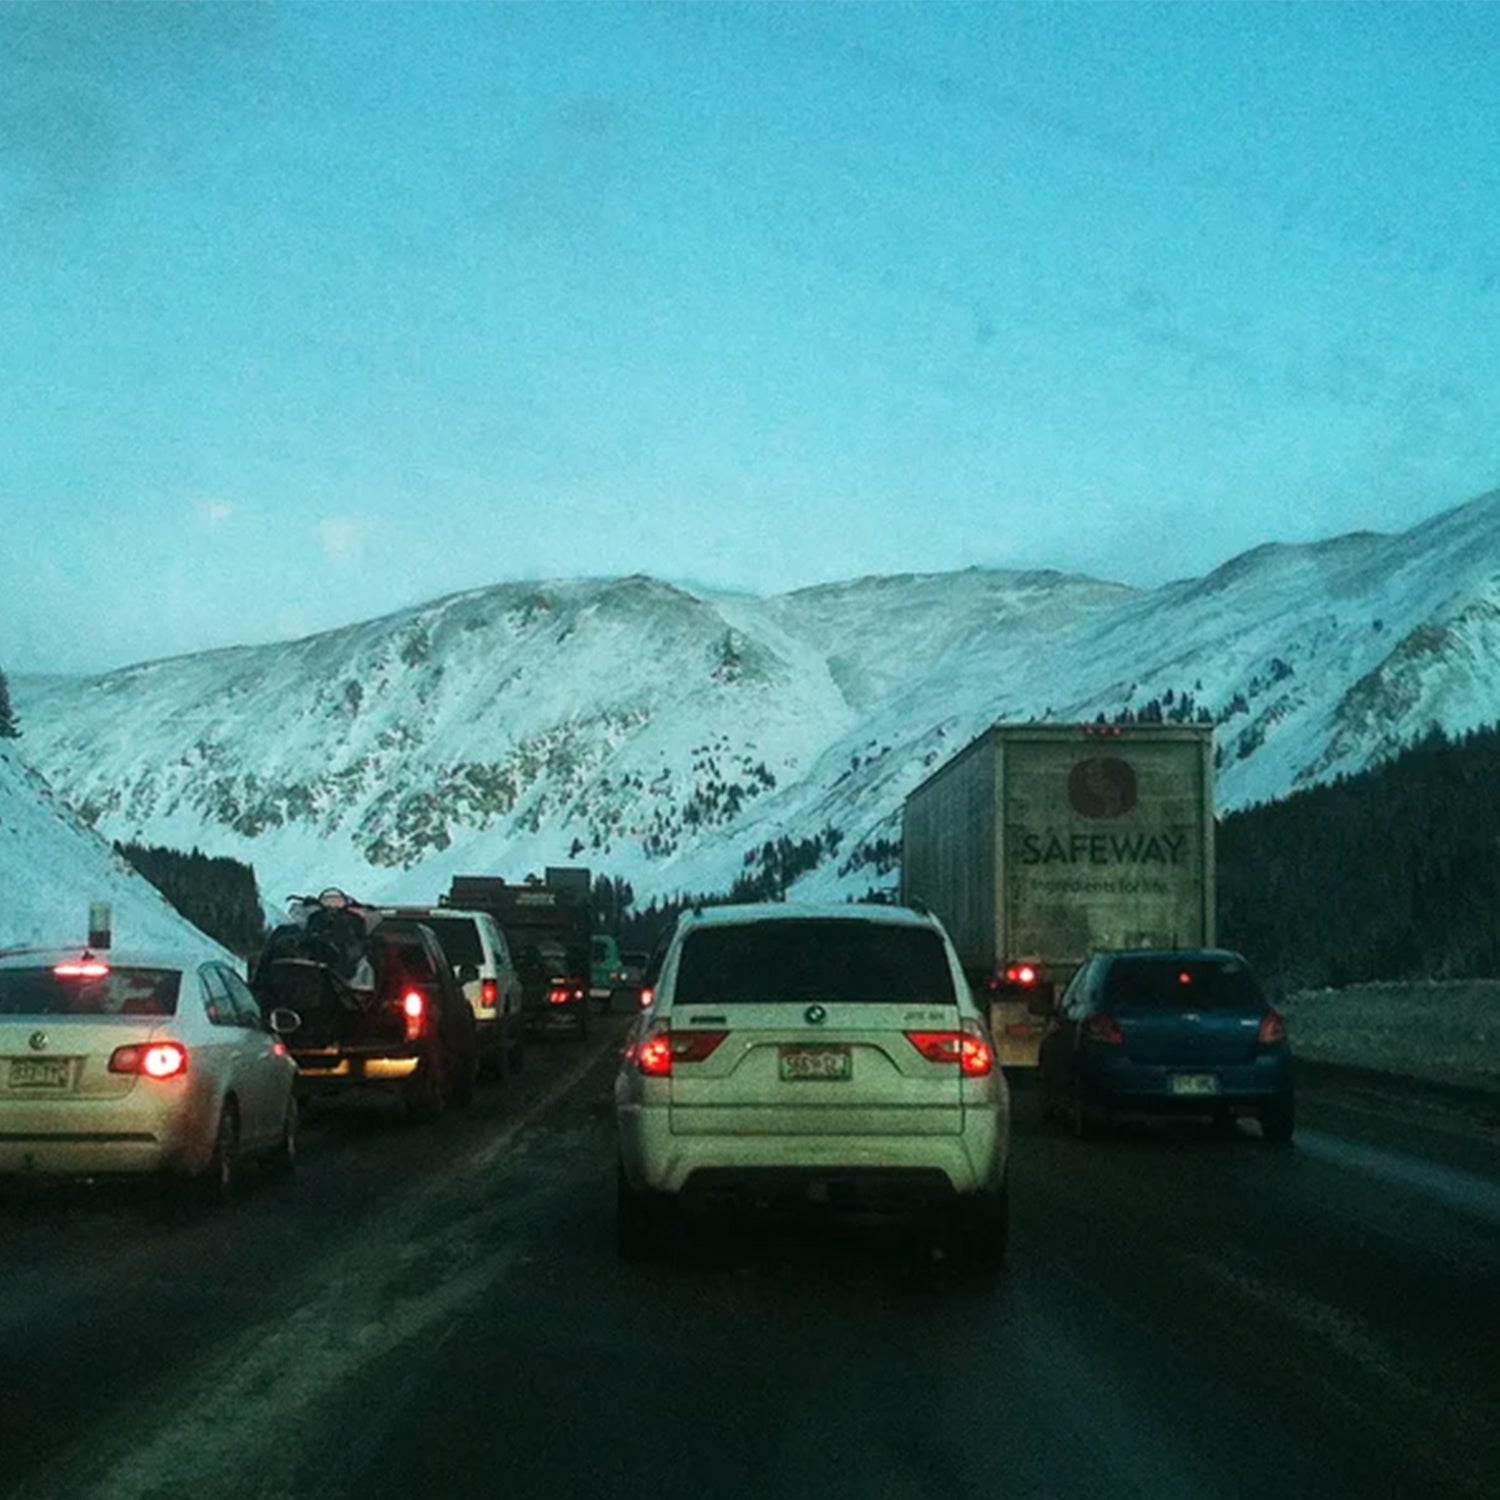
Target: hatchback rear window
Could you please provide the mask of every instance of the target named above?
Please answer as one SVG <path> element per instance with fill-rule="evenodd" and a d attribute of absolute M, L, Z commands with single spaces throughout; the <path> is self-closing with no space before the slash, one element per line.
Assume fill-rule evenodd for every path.
<path fill-rule="evenodd" d="M 1265 1004 L 1263 993 L 1250 967 L 1239 958 L 1176 958 L 1167 956 L 1113 961 L 1109 968 L 1103 986 L 1103 1003 L 1109 1008 L 1206 1009 L 1261 1009 Z"/>
<path fill-rule="evenodd" d="M 798 1002 L 955 1003 L 955 993 L 943 943 L 933 930 L 877 922 L 809 919 L 754 922 L 743 925 L 705 928 L 685 938 L 674 993 L 675 1005 Z"/>
<path fill-rule="evenodd" d="M 50 967 L 0 969 L 0 1016 L 55 1016 L 68 1015 L 117 1016 L 173 1016 L 176 1012 L 181 976 L 180 970 L 136 967 L 113 967 L 100 976 L 60 976 Z"/>

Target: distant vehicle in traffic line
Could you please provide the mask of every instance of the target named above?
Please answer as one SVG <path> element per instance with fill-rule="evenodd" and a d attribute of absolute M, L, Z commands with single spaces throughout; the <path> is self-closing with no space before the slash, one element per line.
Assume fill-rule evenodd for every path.
<path fill-rule="evenodd" d="M 523 1065 L 526 1031 L 521 982 L 502 932 L 489 912 L 417 906 L 379 908 L 383 915 L 407 918 L 429 928 L 438 939 L 474 1014 L 481 1070 L 502 1078 Z"/>
<path fill-rule="evenodd" d="M 886 1209 L 940 1219 L 954 1253 L 991 1266 L 1004 1258 L 1008 1231 L 1008 1093 L 987 1032 L 943 928 L 933 917 L 894 907 L 768 905 L 716 907 L 680 918 L 650 1003 L 635 1023 L 615 1082 L 619 1143 L 617 1229 L 620 1252 L 630 1257 L 648 1249 L 682 1204 L 834 1210 Z"/>
<path fill-rule="evenodd" d="M 317 898 L 296 898 L 295 919 L 273 929 L 254 966 L 250 983 L 263 1012 L 277 1025 L 297 1066 L 299 1094 L 311 1098 L 373 1090 L 397 1095 L 412 1118 L 428 1118 L 449 1105 L 464 1107 L 472 1101 L 478 1061 L 475 1018 L 436 935 L 418 920 L 384 915 L 330 889 Z"/>
<path fill-rule="evenodd" d="M 1239 954 L 1221 948 L 1096 953 L 1077 972 L 1042 1043 L 1040 1064 L 1043 1116 L 1066 1118 L 1078 1135 L 1093 1134 L 1117 1114 L 1193 1114 L 1211 1117 L 1221 1128 L 1232 1129 L 1238 1115 L 1254 1115 L 1268 1141 L 1290 1142 L 1295 1128 L 1293 1061 L 1283 1018 L 1266 1000 L 1248 962 Z"/>
<path fill-rule="evenodd" d="M 16 950 L 0 956 L 0 1173 L 46 1176 L 162 1176 L 212 1203 L 230 1198 L 240 1162 L 259 1155 L 288 1172 L 296 1161 L 298 1125 L 294 1063 L 266 1023 L 249 988 L 230 965 L 167 950 L 99 952 L 73 948 Z"/>
<path fill-rule="evenodd" d="M 996 724 L 935 771 L 907 797 L 904 807 L 900 899 L 933 911 L 948 929 L 970 982 L 986 1002 L 1001 1064 L 1034 1069 L 1047 1015 L 1080 963 L 1094 950 L 1212 945 L 1214 936 L 1213 726 L 1196 724 Z"/>

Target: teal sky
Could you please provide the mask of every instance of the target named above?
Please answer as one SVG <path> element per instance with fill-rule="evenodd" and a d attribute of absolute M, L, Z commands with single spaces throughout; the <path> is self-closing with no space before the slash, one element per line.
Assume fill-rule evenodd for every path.
<path fill-rule="evenodd" d="M 303 634 L 469 587 L 518 578 L 632 573 L 765 593 L 863 573 L 1052 566 L 1146 585 L 1205 570 L 1258 542 L 1402 527 L 1500 484 L 1500 12 L 1495 4 L 90 5 L 0 5 L 0 665 L 10 671 L 99 669 L 148 656 Z"/>

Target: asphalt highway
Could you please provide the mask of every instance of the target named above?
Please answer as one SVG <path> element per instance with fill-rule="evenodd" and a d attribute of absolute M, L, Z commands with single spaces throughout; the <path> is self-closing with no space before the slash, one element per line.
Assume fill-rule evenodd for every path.
<path fill-rule="evenodd" d="M 647 1264 L 620 1265 L 612 1243 L 613 1142 L 608 1089 L 624 1018 L 611 1017 L 582 1042 L 534 1048 L 522 1075 L 428 1126 L 408 1126 L 384 1107 L 332 1109 L 308 1131 L 295 1180 L 252 1179 L 227 1213 L 179 1216 L 148 1194 L 114 1188 L 0 1193 L 0 1494 L 101 1500 L 506 1497 L 1035 1497 L 1492 1497 L 1500 1492 L 1500 1114 L 1474 1103 L 1393 1086 L 1304 1077 L 1297 1144 L 1274 1148 L 1247 1125 L 1231 1140 L 1190 1122 L 1124 1127 L 1089 1143 L 1036 1123 L 1031 1092 L 1016 1092 L 1010 1267 L 993 1283 L 958 1272 L 905 1225 L 695 1225 Z"/>

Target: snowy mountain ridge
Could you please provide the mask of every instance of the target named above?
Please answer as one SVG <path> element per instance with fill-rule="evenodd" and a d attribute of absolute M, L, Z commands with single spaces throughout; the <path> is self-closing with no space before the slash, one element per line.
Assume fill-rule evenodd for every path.
<path fill-rule="evenodd" d="M 335 881 L 369 898 L 432 899 L 456 871 L 522 875 L 547 863 L 581 863 L 631 880 L 638 894 L 724 889 L 776 840 L 810 841 L 799 896 L 834 898 L 891 884 L 889 853 L 904 794 L 935 766 L 994 720 L 1089 720 L 1101 713 L 1212 719 L 1217 725 L 1220 807 L 1234 808 L 1369 765 L 1437 725 L 1456 733 L 1500 718 L 1500 490 L 1395 535 L 1357 533 L 1307 545 L 1265 544 L 1202 576 L 1144 590 L 1061 573 L 988 571 L 864 578 L 766 598 L 688 590 L 648 577 L 497 584 L 295 642 L 234 648 L 142 664 L 89 679 L 21 679 L 13 684 L 27 755 L 88 823 L 108 836 L 227 854 L 254 863 L 267 897 Z"/>

